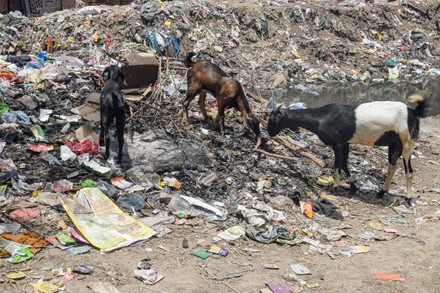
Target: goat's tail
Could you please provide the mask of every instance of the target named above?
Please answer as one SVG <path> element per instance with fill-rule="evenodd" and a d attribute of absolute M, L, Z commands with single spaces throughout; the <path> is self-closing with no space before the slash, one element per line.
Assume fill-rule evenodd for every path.
<path fill-rule="evenodd" d="M 419 94 L 414 94 L 410 96 L 407 99 L 409 103 L 417 103 L 417 105 L 413 112 L 416 117 L 422 117 L 422 118 L 427 116 L 428 105 L 423 96 Z"/>
<path fill-rule="evenodd" d="M 249 114 L 252 114 L 252 109 L 251 111 L 250 105 L 245 94 L 243 89 L 241 85 L 238 81 L 236 81 L 238 89 L 237 96 L 238 97 L 241 99 L 246 112 Z"/>
<path fill-rule="evenodd" d="M 185 66 L 189 68 L 190 67 L 194 65 L 192 64 L 196 63 L 192 61 L 192 57 L 198 55 L 194 52 L 189 52 L 185 58 L 184 62 Z"/>

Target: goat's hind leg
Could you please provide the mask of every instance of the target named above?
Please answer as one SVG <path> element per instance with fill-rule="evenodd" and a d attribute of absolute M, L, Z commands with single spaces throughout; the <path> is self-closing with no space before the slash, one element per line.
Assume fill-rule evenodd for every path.
<path fill-rule="evenodd" d="M 99 146 L 103 146 L 104 144 L 104 131 L 103 118 L 101 113 L 100 129 L 99 142 Z"/>
<path fill-rule="evenodd" d="M 198 101 L 201 112 L 202 113 L 203 121 L 206 122 L 208 118 L 206 110 L 206 94 L 207 94 L 205 90 L 201 90 L 199 93 L 199 101 Z"/>
<path fill-rule="evenodd" d="M 109 156 L 110 152 L 110 137 L 109 128 L 111 123 L 113 119 L 112 117 L 107 117 L 103 119 L 102 122 L 103 129 L 102 129 L 105 143 L 105 150 L 104 159 L 107 160 Z"/>
<path fill-rule="evenodd" d="M 119 150 L 117 159 L 117 163 L 120 164 L 122 160 L 123 149 L 124 141 L 125 120 L 125 115 L 120 116 L 122 117 L 117 117 L 116 122 L 116 128 L 118 143 Z"/>
<path fill-rule="evenodd" d="M 376 198 L 383 198 L 386 192 L 387 193 L 388 192 L 391 185 L 392 180 L 395 174 L 397 167 L 397 162 L 399 158 L 402 154 L 402 146 L 400 143 L 396 144 L 389 145 L 388 150 L 388 160 L 389 162 L 387 176 L 386 181 L 382 190 L 377 193 Z"/>
<path fill-rule="evenodd" d="M 224 96 L 220 96 L 217 98 L 218 104 L 218 118 L 220 121 L 220 131 L 222 136 L 224 136 L 224 132 L 225 126 L 224 121 L 225 117 L 225 107 L 226 105 L 225 100 L 226 100 Z"/>

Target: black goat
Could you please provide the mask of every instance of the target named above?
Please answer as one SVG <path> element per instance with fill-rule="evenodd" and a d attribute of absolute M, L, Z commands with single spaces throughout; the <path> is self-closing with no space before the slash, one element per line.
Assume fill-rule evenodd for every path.
<path fill-rule="evenodd" d="M 418 103 L 415 109 L 408 108 L 403 102 L 379 101 L 355 105 L 349 105 L 331 104 L 316 108 L 297 110 L 284 110 L 279 107 L 270 114 L 267 130 L 270 136 L 276 136 L 284 127 L 294 130 L 298 127 L 304 128 L 316 134 L 323 143 L 333 148 L 335 155 L 335 188 L 339 185 L 341 168 L 346 174 L 353 193 L 357 189 L 351 177 L 348 167 L 349 144 L 359 144 L 371 146 L 388 146 L 388 159 L 389 163 L 387 177 L 384 187 L 377 195 L 380 199 L 389 190 L 393 177 L 397 168 L 396 164 L 398 159 L 402 154 L 407 184 L 407 196 L 409 196 L 412 188 L 413 172 L 411 164 L 411 156 L 414 146 L 414 140 L 418 137 L 420 117 L 426 117 L 426 104 L 421 95 L 413 95 L 408 98 L 409 103 Z"/>
<path fill-rule="evenodd" d="M 119 146 L 119 151 L 117 159 L 117 163 L 121 163 L 124 140 L 125 116 L 125 104 L 124 99 L 117 81 L 120 77 L 125 85 L 126 84 L 124 75 L 118 66 L 112 65 L 104 69 L 102 77 L 105 83 L 100 96 L 100 114 L 101 126 L 99 144 L 103 145 L 105 139 L 105 160 L 109 157 L 110 138 L 109 131 L 110 126 L 113 122 L 116 118 L 116 129 Z"/>
<path fill-rule="evenodd" d="M 188 106 L 198 93 L 199 95 L 199 105 L 204 120 L 207 121 L 207 115 L 205 107 L 206 94 L 209 92 L 214 95 L 218 103 L 218 115 L 221 121 L 220 125 L 221 129 L 221 134 L 224 135 L 224 112 L 226 107 L 235 107 L 243 114 L 243 128 L 247 124 L 255 134 L 257 141 L 257 148 L 261 142 L 260 133 L 259 120 L 252 112 L 241 85 L 238 81 L 229 76 L 220 68 L 216 65 L 208 61 L 203 61 L 193 62 L 192 57 L 197 54 L 191 52 L 186 56 L 185 65 L 190 68 L 187 74 L 187 91 L 186 98 L 182 101 L 183 109 L 183 121 L 188 122 Z"/>

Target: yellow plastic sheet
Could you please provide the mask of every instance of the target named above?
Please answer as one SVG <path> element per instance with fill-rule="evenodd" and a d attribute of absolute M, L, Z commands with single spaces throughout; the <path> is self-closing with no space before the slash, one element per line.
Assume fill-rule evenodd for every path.
<path fill-rule="evenodd" d="M 77 192 L 73 199 L 64 199 L 63 206 L 71 219 L 84 237 L 94 246 L 104 252 L 108 252 L 123 247 L 127 246 L 135 242 L 148 239 L 156 233 L 156 232 L 141 222 L 120 210 L 113 201 L 106 196 L 102 191 L 96 188 L 84 188 Z"/>

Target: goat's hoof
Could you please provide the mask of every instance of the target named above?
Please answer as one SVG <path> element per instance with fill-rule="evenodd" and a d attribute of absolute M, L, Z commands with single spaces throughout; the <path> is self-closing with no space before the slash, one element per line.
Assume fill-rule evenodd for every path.
<path fill-rule="evenodd" d="M 417 198 L 411 197 L 405 197 L 405 200 L 408 205 L 408 206 L 415 207 L 417 204 Z"/>
<path fill-rule="evenodd" d="M 355 194 L 358 189 L 357 188 L 353 183 L 350 183 L 350 194 Z"/>
<path fill-rule="evenodd" d="M 383 198 L 386 192 L 387 191 L 382 190 L 380 191 L 376 194 L 376 198 L 380 198 L 379 199 Z"/>

